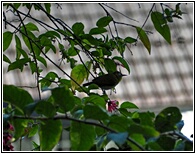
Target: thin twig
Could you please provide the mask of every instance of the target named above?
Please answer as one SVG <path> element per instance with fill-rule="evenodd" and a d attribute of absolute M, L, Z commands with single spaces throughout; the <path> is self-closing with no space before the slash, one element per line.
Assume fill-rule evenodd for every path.
<path fill-rule="evenodd" d="M 133 53 L 127 44 L 126 45 L 126 46 L 130 52 L 133 57 Z"/>
<path fill-rule="evenodd" d="M 103 3 L 102 4 L 116 12 L 127 18 L 136 22 L 140 22 L 136 20 L 131 18 L 128 16 L 122 13 L 111 7 L 110 6 Z"/>
<path fill-rule="evenodd" d="M 155 3 L 153 3 L 153 4 L 144 22 L 141 28 L 142 28 L 142 30 L 145 25 L 153 9 L 155 5 Z"/>
<path fill-rule="evenodd" d="M 130 26 L 134 28 L 138 27 L 134 25 L 121 22 L 119 22 L 115 21 L 116 24 L 127 25 L 125 26 Z"/>

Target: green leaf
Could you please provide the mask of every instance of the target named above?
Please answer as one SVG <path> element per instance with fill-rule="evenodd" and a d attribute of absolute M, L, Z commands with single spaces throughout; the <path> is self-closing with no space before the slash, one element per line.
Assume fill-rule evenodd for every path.
<path fill-rule="evenodd" d="M 15 106 L 23 115 L 24 111 L 24 107 L 28 104 L 32 103 L 33 101 L 33 99 L 30 94 L 26 91 L 22 89 L 12 85 L 3 85 L 3 100 L 6 102 L 8 102 Z"/>
<path fill-rule="evenodd" d="M 66 79 L 60 79 L 59 82 L 60 83 L 59 86 L 67 86 L 69 89 L 71 86 L 71 81 Z"/>
<path fill-rule="evenodd" d="M 37 55 L 39 55 L 42 47 L 41 46 L 39 43 L 40 40 L 30 31 L 28 31 L 26 32 L 22 26 L 21 30 L 24 34 L 22 34 L 22 37 L 25 44 L 28 48 L 31 53 L 33 52 Z M 33 42 L 36 42 L 37 44 L 36 46 Z M 27 35 L 24 35 L 25 33 Z"/>
<path fill-rule="evenodd" d="M 151 51 L 151 45 L 149 39 L 147 35 L 143 29 L 139 27 L 136 27 L 138 35 L 139 36 L 141 41 L 144 45 L 148 51 L 150 55 Z"/>
<path fill-rule="evenodd" d="M 68 62 L 69 61 L 70 62 L 70 66 L 72 69 L 76 66 L 77 60 L 74 58 L 69 58 Z M 75 82 L 74 81 L 74 83 L 75 83 Z"/>
<path fill-rule="evenodd" d="M 155 28 L 163 37 L 170 45 L 171 43 L 171 36 L 169 26 L 168 27 L 167 22 L 166 20 L 160 12 L 152 12 L 151 15 L 151 19 L 153 23 Z"/>
<path fill-rule="evenodd" d="M 30 64 L 30 67 L 32 74 L 36 72 L 37 72 L 37 68 L 35 63 L 33 62 L 28 63 Z"/>
<path fill-rule="evenodd" d="M 67 50 L 69 51 L 67 52 L 69 56 L 76 56 L 79 52 L 79 50 L 73 47 L 71 47 Z"/>
<path fill-rule="evenodd" d="M 40 38 L 41 45 L 44 46 L 50 46 L 51 44 L 51 40 L 49 39 L 47 38 L 49 37 L 43 36 Z"/>
<path fill-rule="evenodd" d="M 3 61 L 8 63 L 11 64 L 11 62 L 9 58 L 4 54 L 3 55 Z"/>
<path fill-rule="evenodd" d="M 15 45 L 17 53 L 16 58 L 17 59 L 19 59 L 22 54 L 24 58 L 28 58 L 28 56 L 26 52 L 22 49 L 22 47 L 20 39 L 17 35 L 15 35 L 15 39 L 16 45 Z"/>
<path fill-rule="evenodd" d="M 41 38 L 43 36 L 53 39 L 57 37 L 60 39 L 61 39 L 61 36 L 59 35 L 60 34 L 55 31 L 47 31 L 47 32 L 40 35 L 39 38 Z"/>
<path fill-rule="evenodd" d="M 43 100 L 42 100 L 38 102 L 37 103 L 36 109 L 35 109 L 38 114 L 42 114 L 46 116 L 47 117 L 52 117 L 56 114 L 56 110 L 54 105 L 51 103 L 47 101 Z"/>
<path fill-rule="evenodd" d="M 155 137 L 159 136 L 159 132 L 154 129 L 153 127 L 136 124 L 131 124 L 129 128 L 128 127 L 128 132 L 131 134 L 142 134 L 147 137 Z"/>
<path fill-rule="evenodd" d="M 46 9 L 47 13 L 51 14 L 50 13 L 51 7 L 51 3 L 44 3 L 44 5 Z"/>
<path fill-rule="evenodd" d="M 126 116 L 127 117 L 131 117 L 132 115 L 132 113 L 127 110 L 129 109 L 123 108 L 119 108 L 118 110 L 121 114 Z"/>
<path fill-rule="evenodd" d="M 85 64 L 86 67 L 89 71 L 91 69 L 92 63 L 91 61 L 86 61 Z M 90 73 L 88 72 L 87 71 L 86 81 L 88 78 Z"/>
<path fill-rule="evenodd" d="M 8 67 L 8 71 L 13 70 L 18 68 L 19 69 L 22 71 L 24 66 L 27 62 L 30 62 L 30 58 L 23 58 L 18 60 L 17 60 L 9 65 Z"/>
<path fill-rule="evenodd" d="M 40 144 L 39 146 L 36 142 L 32 141 L 33 149 L 34 147 L 33 151 L 40 151 Z"/>
<path fill-rule="evenodd" d="M 114 43 L 116 44 L 115 47 L 118 51 L 122 57 L 123 57 L 123 56 L 125 49 L 126 46 L 126 42 L 123 41 L 125 40 L 119 37 L 115 37 L 115 42 Z"/>
<path fill-rule="evenodd" d="M 146 141 L 145 137 L 141 134 L 131 134 L 129 137 L 140 145 L 143 146 L 145 146 L 146 142 Z M 128 142 L 128 143 L 130 146 L 133 152 L 134 151 L 141 151 L 141 149 L 137 146 L 131 142 Z"/>
<path fill-rule="evenodd" d="M 84 33 L 83 29 L 84 31 L 84 27 L 83 23 L 79 22 L 75 23 L 72 27 L 72 31 L 73 31 L 75 35 L 83 34 Z"/>
<path fill-rule="evenodd" d="M 95 27 L 97 28 L 92 28 L 89 33 L 90 35 L 94 35 L 101 34 L 107 32 L 107 30 L 105 28 L 101 27 Z"/>
<path fill-rule="evenodd" d="M 24 136 L 26 132 L 27 129 L 26 129 L 28 125 L 29 122 L 32 122 L 29 120 L 19 119 L 15 119 L 13 120 L 14 132 L 14 136 L 15 140 L 19 139 L 19 138 Z"/>
<path fill-rule="evenodd" d="M 45 59 L 46 58 L 40 57 L 42 56 L 38 56 L 36 57 L 38 61 L 42 63 L 45 67 L 47 67 L 47 63 Z"/>
<path fill-rule="evenodd" d="M 17 55 L 18 53 L 17 58 L 19 54 L 20 56 L 22 54 L 24 58 L 28 58 L 28 56 L 26 52 L 21 48 L 20 47 L 16 47 Z"/>
<path fill-rule="evenodd" d="M 45 47 L 45 52 L 47 53 L 51 48 L 55 54 L 56 53 L 56 49 L 54 45 L 53 45 L 51 40 L 45 36 L 43 36 L 41 37 L 41 41 L 40 41 L 42 46 Z"/>
<path fill-rule="evenodd" d="M 159 139 L 158 137 L 157 143 L 161 146 L 161 149 L 162 147 L 164 151 L 170 151 L 174 149 L 175 143 L 175 139 L 169 136 L 165 135 L 161 135 Z"/>
<path fill-rule="evenodd" d="M 167 16 L 171 16 L 172 12 L 173 11 L 170 11 L 167 7 L 164 11 Z M 152 14 L 151 15 L 152 17 Z M 162 17 L 163 17 L 163 16 L 162 15 Z"/>
<path fill-rule="evenodd" d="M 47 87 L 49 87 L 52 83 L 54 81 L 56 80 L 54 79 L 58 78 L 58 75 L 54 72 L 49 72 L 44 78 L 39 81 L 41 84 L 41 88 L 42 90 L 46 88 Z"/>
<path fill-rule="evenodd" d="M 142 112 L 138 113 L 139 115 L 140 123 L 141 125 L 145 125 L 154 127 L 154 123 L 155 115 L 153 112 L 148 112 L 150 111 L 146 112 Z"/>
<path fill-rule="evenodd" d="M 115 64 L 114 60 L 107 58 L 105 58 L 104 61 L 104 66 L 108 73 L 112 73 L 116 71 L 116 69 L 117 65 Z"/>
<path fill-rule="evenodd" d="M 162 111 L 156 116 L 155 123 L 155 127 L 158 131 L 163 132 L 169 131 L 177 129 L 176 124 L 181 121 L 182 116 L 180 110 L 176 107 L 169 107 L 167 108 Z"/>
<path fill-rule="evenodd" d="M 156 151 L 164 151 L 164 149 L 156 142 L 148 142 L 147 145 L 149 150 Z"/>
<path fill-rule="evenodd" d="M 74 97 L 71 91 L 66 87 L 57 87 L 59 88 L 52 89 L 52 95 L 54 99 L 56 105 L 57 103 L 63 111 L 66 112 L 71 110 L 75 106 Z"/>
<path fill-rule="evenodd" d="M 100 52 L 96 51 L 93 51 L 91 52 L 92 56 L 99 57 L 100 57 Z"/>
<path fill-rule="evenodd" d="M 77 89 L 79 86 L 84 80 L 87 76 L 87 72 L 85 66 L 81 64 L 80 64 L 76 66 L 72 69 L 71 73 L 71 77 L 79 84 L 76 84 L 72 79 L 71 81 L 71 85 L 73 90 Z"/>
<path fill-rule="evenodd" d="M 126 142 L 128 135 L 128 133 L 127 132 L 124 132 L 120 133 L 109 133 L 107 136 L 107 140 L 110 140 L 108 141 L 112 140 L 116 143 L 121 146 L 122 145 Z"/>
<path fill-rule="evenodd" d="M 21 54 L 20 50 L 17 49 L 21 49 L 21 42 L 18 36 L 16 35 L 15 35 L 16 49 L 17 53 L 16 51 L 16 59 L 19 59 L 21 55 Z"/>
<path fill-rule="evenodd" d="M 127 102 L 123 102 L 120 106 L 120 108 L 133 109 L 139 109 L 136 105 L 131 102 L 125 101 Z"/>
<path fill-rule="evenodd" d="M 5 51 L 9 46 L 12 40 L 13 34 L 12 32 L 8 31 L 6 32 L 4 32 L 3 35 L 3 51 Z"/>
<path fill-rule="evenodd" d="M 131 43 L 129 44 L 136 42 L 138 40 L 136 39 L 131 37 L 127 37 L 123 40 L 127 43 Z"/>
<path fill-rule="evenodd" d="M 30 22 L 25 25 L 27 31 L 39 31 L 38 27 L 34 24 Z M 24 28 L 23 26 L 22 28 Z"/>
<path fill-rule="evenodd" d="M 109 23 L 114 19 L 110 16 L 106 16 L 101 18 L 96 22 L 96 26 L 100 28 L 101 27 L 105 27 L 109 25 Z"/>
<path fill-rule="evenodd" d="M 41 151 L 51 151 L 54 147 L 59 142 L 61 135 L 63 129 L 61 120 L 44 120 L 46 121 L 41 121 L 43 122 L 40 127 L 39 135 L 40 139 L 40 145 Z"/>
<path fill-rule="evenodd" d="M 135 140 L 135 141 L 141 145 L 145 145 L 146 144 L 146 140 L 144 136 L 141 134 L 133 134 L 129 136 L 131 137 L 131 138 Z M 140 150 L 141 150 L 141 149 L 140 148 Z"/>
<path fill-rule="evenodd" d="M 104 109 L 99 107 L 99 106 L 91 104 L 87 105 L 85 105 L 84 110 L 83 108 L 84 112 L 84 117 L 87 119 L 102 120 L 104 120 L 108 118 L 108 113 L 107 115 L 106 111 L 102 110 Z"/>
<path fill-rule="evenodd" d="M 92 103 L 98 105 L 103 108 L 106 109 L 106 102 L 101 96 L 93 94 L 93 95 L 88 96 L 90 97 L 85 97 L 83 100 L 85 104 L 90 103 Z"/>
<path fill-rule="evenodd" d="M 102 44 L 103 42 L 100 41 L 92 36 L 93 35 L 87 34 L 83 34 L 82 36 L 81 34 L 81 39 L 88 44 L 90 44 L 98 46 Z"/>
<path fill-rule="evenodd" d="M 123 132 L 127 131 L 127 130 L 129 127 L 131 123 L 131 120 L 126 117 L 119 116 L 115 115 L 112 115 L 110 118 L 110 120 L 107 125 L 109 127 L 119 132 Z"/>
<path fill-rule="evenodd" d="M 30 130 L 29 131 L 28 138 L 32 137 L 38 132 L 38 128 L 39 128 L 37 124 L 33 124 Z"/>
<path fill-rule="evenodd" d="M 71 124 L 70 136 L 71 142 L 71 150 L 76 151 L 86 151 L 91 150 L 89 149 L 93 146 L 95 138 L 96 137 L 95 130 L 94 126 L 89 125 L 82 123 L 72 121 Z"/>
<path fill-rule="evenodd" d="M 21 3 L 13 3 L 13 6 L 16 8 L 14 9 L 18 9 L 20 7 Z"/>

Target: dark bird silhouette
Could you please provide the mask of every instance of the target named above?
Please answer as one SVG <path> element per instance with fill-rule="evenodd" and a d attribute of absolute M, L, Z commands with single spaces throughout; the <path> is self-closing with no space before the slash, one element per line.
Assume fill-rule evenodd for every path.
<path fill-rule="evenodd" d="M 106 90 L 114 88 L 121 80 L 123 76 L 127 76 L 118 71 L 115 71 L 115 72 L 107 74 L 97 77 L 92 80 L 92 82 L 86 83 L 82 85 L 85 86 L 89 86 L 90 84 L 94 84 L 98 85 L 101 89 Z"/>

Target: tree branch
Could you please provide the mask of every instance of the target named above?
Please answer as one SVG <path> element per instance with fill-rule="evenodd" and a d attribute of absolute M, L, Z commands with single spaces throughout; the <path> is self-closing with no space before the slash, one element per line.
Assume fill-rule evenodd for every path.
<path fill-rule="evenodd" d="M 99 127 L 100 127 L 106 130 L 114 133 L 119 133 L 114 130 L 102 124 L 91 121 L 77 119 L 66 115 L 57 115 L 53 117 L 27 117 L 14 115 L 13 118 L 14 119 L 19 119 L 34 120 L 59 120 L 57 119 L 64 120 L 68 120 L 77 122 L 82 123 L 89 125 L 93 125 Z M 126 139 L 135 145 L 140 149 L 143 151 L 145 151 L 145 149 L 139 144 L 130 138 L 129 137 Z"/>

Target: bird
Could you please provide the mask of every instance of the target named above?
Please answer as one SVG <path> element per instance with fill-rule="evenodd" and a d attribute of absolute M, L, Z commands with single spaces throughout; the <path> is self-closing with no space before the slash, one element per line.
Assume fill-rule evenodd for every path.
<path fill-rule="evenodd" d="M 104 90 L 108 90 L 114 88 L 121 80 L 123 76 L 127 76 L 118 71 L 114 71 L 116 72 L 106 74 L 95 78 L 91 81 L 93 82 L 89 82 L 82 85 L 85 86 L 83 87 L 88 86 L 92 84 L 95 84 L 99 86 L 100 88 Z"/>

